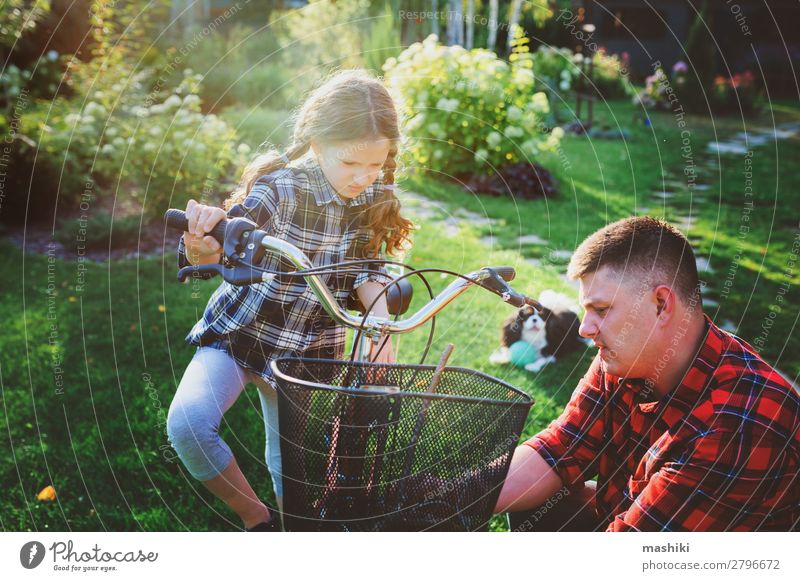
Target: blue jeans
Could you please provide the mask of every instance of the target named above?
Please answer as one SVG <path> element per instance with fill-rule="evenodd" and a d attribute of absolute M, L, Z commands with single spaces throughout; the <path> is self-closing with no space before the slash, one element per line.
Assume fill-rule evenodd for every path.
<path fill-rule="evenodd" d="M 237 399 L 247 383 L 254 383 L 258 389 L 266 432 L 266 462 L 271 476 L 276 497 L 282 498 L 282 482 L 277 393 L 262 377 L 240 366 L 227 352 L 211 347 L 199 347 L 185 372 L 172 401 L 167 420 L 167 429 L 169 440 L 183 463 L 192 476 L 201 481 L 209 480 L 220 474 L 230 463 L 233 457 L 230 447 L 223 441 L 218 432 L 222 417 Z"/>

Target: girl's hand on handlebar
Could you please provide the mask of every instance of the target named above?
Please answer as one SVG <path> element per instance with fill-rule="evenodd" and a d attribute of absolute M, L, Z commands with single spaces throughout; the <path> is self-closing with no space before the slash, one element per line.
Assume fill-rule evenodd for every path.
<path fill-rule="evenodd" d="M 185 211 L 188 222 L 188 231 L 184 232 L 184 241 L 186 248 L 186 256 L 192 264 L 202 264 L 218 261 L 222 247 L 219 242 L 212 237 L 207 235 L 219 222 L 227 217 L 226 212 L 220 208 L 199 204 L 194 200 L 189 200 Z"/>

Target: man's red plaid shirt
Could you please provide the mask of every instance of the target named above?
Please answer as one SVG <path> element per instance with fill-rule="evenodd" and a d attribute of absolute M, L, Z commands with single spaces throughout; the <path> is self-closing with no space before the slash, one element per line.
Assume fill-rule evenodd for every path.
<path fill-rule="evenodd" d="M 800 458 L 800 397 L 791 385 L 757 355 L 752 347 L 740 339 L 719 329 L 706 317 L 708 334 L 694 363 L 679 386 L 661 401 L 645 402 L 644 382 L 627 380 L 605 373 L 602 361 L 597 355 L 561 416 L 526 444 L 536 450 L 558 473 L 569 488 L 577 488 L 597 474 L 596 505 L 598 516 L 608 522 L 608 531 L 645 530 L 789 530 L 800 517 L 800 479 L 798 473 Z"/>

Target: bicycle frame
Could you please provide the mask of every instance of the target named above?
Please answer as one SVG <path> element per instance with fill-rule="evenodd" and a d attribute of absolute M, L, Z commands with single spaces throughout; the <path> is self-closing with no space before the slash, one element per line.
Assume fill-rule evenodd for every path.
<path fill-rule="evenodd" d="M 312 270 L 303 276 L 327 313 L 335 322 L 360 333 L 360 340 L 355 353 L 355 361 L 367 362 L 371 343 L 377 343 L 384 337 L 411 332 L 425 324 L 471 286 L 476 285 L 495 293 L 514 306 L 530 305 L 540 309 L 538 303 L 516 292 L 506 283 L 516 276 L 512 267 L 484 267 L 456 279 L 413 314 L 402 320 L 393 320 L 368 313 L 363 316 L 354 316 L 339 305 L 331 291 L 319 276 L 313 273 L 314 266 L 309 258 L 296 246 L 258 230 L 255 224 L 243 218 L 222 221 L 209 233 L 222 243 L 226 265 L 215 264 L 182 268 L 178 276 L 182 280 L 196 273 L 220 274 L 230 284 L 251 284 L 270 281 L 277 273 L 267 272 L 255 266 L 268 251 L 287 259 L 299 272 Z M 330 505 L 354 507 L 358 500 L 345 490 L 355 475 L 360 474 L 363 462 L 363 453 L 337 454 L 342 433 L 353 423 L 354 408 L 342 409 L 332 421 L 329 442 L 329 469 L 334 476 L 334 483 L 321 501 L 327 503 L 329 498 L 336 498 L 340 489 L 346 495 Z M 185 231 L 188 225 L 185 215 L 181 210 L 169 210 L 165 216 L 168 226 Z M 365 489 L 369 490 L 377 475 L 372 474 Z M 366 447 L 366 437 L 362 433 L 359 438 Z M 363 447 L 357 442 L 352 442 L 357 447 Z"/>

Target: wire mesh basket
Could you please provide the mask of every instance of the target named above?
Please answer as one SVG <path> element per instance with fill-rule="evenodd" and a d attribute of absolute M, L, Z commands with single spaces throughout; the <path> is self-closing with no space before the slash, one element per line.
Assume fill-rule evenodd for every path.
<path fill-rule="evenodd" d="M 406 365 L 382 365 L 318 359 L 280 358 L 271 363 L 278 387 L 284 502 L 284 525 L 287 530 L 338 531 L 472 531 L 486 529 L 515 449 L 532 403 L 531 397 L 504 382 L 478 371 L 446 367 L 433 394 L 428 391 L 436 366 Z"/>

